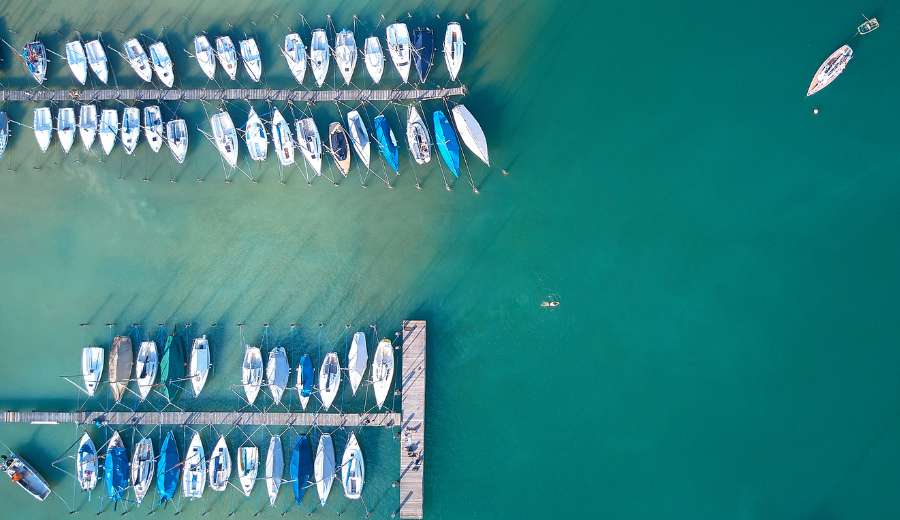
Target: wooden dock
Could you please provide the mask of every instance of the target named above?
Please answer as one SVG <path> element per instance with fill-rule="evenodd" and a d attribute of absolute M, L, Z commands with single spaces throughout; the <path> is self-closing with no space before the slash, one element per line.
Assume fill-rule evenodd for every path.
<path fill-rule="evenodd" d="M 317 425 L 325 427 L 358 427 L 362 426 L 377 427 L 391 427 L 400 425 L 400 414 L 394 413 L 347 414 L 331 413 L 252 412 L 220 412 L 178 411 L 150 412 L 145 411 L 73 412 L 7 411 L 0 414 L 0 423 L 57 424 L 93 424 L 98 421 L 110 425 L 191 425 L 306 426 Z"/>
<path fill-rule="evenodd" d="M 339 101 L 378 101 L 382 102 L 415 100 L 419 101 L 465 95 L 467 91 L 465 85 L 451 88 L 423 89 L 359 90 L 305 90 L 283 89 L 105 89 L 50 89 L 0 90 L 0 101 L 31 102 L 87 102 L 117 100 L 126 101 L 173 101 L 200 100 L 204 101 L 241 100 L 287 101 L 313 103 Z"/>
<path fill-rule="evenodd" d="M 423 495 L 425 436 L 426 343 L 426 321 L 403 321 L 402 339 L 402 377 L 401 381 L 402 403 L 400 466 L 400 519 L 423 519 Z"/>

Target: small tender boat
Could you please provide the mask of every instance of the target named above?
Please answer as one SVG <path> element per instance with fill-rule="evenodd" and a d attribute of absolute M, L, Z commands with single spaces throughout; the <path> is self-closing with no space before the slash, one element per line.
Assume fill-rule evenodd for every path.
<path fill-rule="evenodd" d="M 157 486 L 157 491 L 161 502 L 165 503 L 173 500 L 180 480 L 181 466 L 182 466 L 178 451 L 176 439 L 172 431 L 168 431 L 161 447 L 158 465 Z"/>
<path fill-rule="evenodd" d="M 218 150 L 229 166 L 236 167 L 238 155 L 238 140 L 236 131 L 232 120 L 230 116 L 227 112 L 222 111 L 212 116 L 210 120 L 213 133 L 213 140 Z"/>
<path fill-rule="evenodd" d="M 270 439 L 266 459 L 265 476 L 267 492 L 269 497 L 270 505 L 274 506 L 281 485 L 284 468 L 283 451 L 280 437 L 274 434 Z"/>
<path fill-rule="evenodd" d="M 351 30 L 344 29 L 336 35 L 335 52 L 335 60 L 341 74 L 348 86 L 351 82 L 357 60 L 357 48 L 354 36 Z"/>
<path fill-rule="evenodd" d="M 849 45 L 843 45 L 835 51 L 820 65 L 813 78 L 808 89 L 807 96 L 810 96 L 825 88 L 842 73 L 853 56 L 853 52 Z"/>
<path fill-rule="evenodd" d="M 297 33 L 291 33 L 286 35 L 282 52 L 286 59 L 290 70 L 298 83 L 302 84 L 305 76 L 307 59 L 305 46 Z"/>
<path fill-rule="evenodd" d="M 446 66 L 450 76 L 451 81 L 455 81 L 462 65 L 465 43 L 463 39 L 461 27 L 459 23 L 455 22 L 449 22 L 445 35 L 443 51 L 444 53 Z"/>
<path fill-rule="evenodd" d="M 124 394 L 131 376 L 133 361 L 133 352 L 131 338 L 127 336 L 116 336 L 113 341 L 109 357 L 109 379 L 113 396 L 115 401 L 119 402 Z"/>
<path fill-rule="evenodd" d="M 364 483 L 365 470 L 364 461 L 361 449 L 356 438 L 355 433 L 351 433 L 349 440 L 343 454 L 341 468 L 342 473 L 341 480 L 344 492 L 346 498 L 355 500 L 360 499 Z"/>
<path fill-rule="evenodd" d="M 252 37 L 239 42 L 240 51 L 243 61 L 245 69 L 254 82 L 260 82 L 262 69 L 261 58 L 256 41 Z"/>
<path fill-rule="evenodd" d="M 415 161 L 419 164 L 425 164 L 431 161 L 431 141 L 429 132 L 417 110 L 413 105 L 408 108 L 408 116 L 406 134 L 410 151 Z"/>
<path fill-rule="evenodd" d="M 312 39 L 310 49 L 310 65 L 317 84 L 320 88 L 326 79 L 330 59 L 329 48 L 326 34 L 323 29 L 316 29 L 312 34 Z"/>
<path fill-rule="evenodd" d="M 159 366 L 157 344 L 153 341 L 145 341 L 141 343 L 135 362 L 135 372 L 141 400 L 145 400 L 154 386 Z"/>
<path fill-rule="evenodd" d="M 198 35 L 194 37 L 195 56 L 203 72 L 210 80 L 214 79 L 216 67 L 216 59 L 212 48 L 206 36 L 204 35 Z"/>
<path fill-rule="evenodd" d="M 161 332 L 165 337 L 165 341 L 160 358 L 159 367 L 159 392 L 169 401 L 173 400 L 179 392 L 180 388 L 180 384 L 184 377 L 184 363 L 180 339 L 177 335 L 177 328 L 173 330 L 172 334 L 166 334 L 165 329 L 161 326 Z"/>
<path fill-rule="evenodd" d="M 483 130 L 478 122 L 467 108 L 463 104 L 458 104 L 451 111 L 455 125 L 461 138 L 466 147 L 476 155 L 481 161 L 490 167 L 488 148 Z"/>
<path fill-rule="evenodd" d="M 857 27 L 857 31 L 859 35 L 864 35 L 868 34 L 881 27 L 876 17 L 870 19 L 866 18 L 866 21 L 861 24 Z"/>
<path fill-rule="evenodd" d="M 87 77 L 87 60 L 85 50 L 80 40 L 76 40 L 67 43 L 65 47 L 66 53 L 66 57 L 69 67 L 77 81 L 83 85 L 85 84 Z"/>
<path fill-rule="evenodd" d="M 245 495 L 249 497 L 254 486 L 259 467 L 259 449 L 255 446 L 240 446 L 237 451 L 237 471 L 242 490 Z"/>
<path fill-rule="evenodd" d="M 242 383 L 247 399 L 248 403 L 252 405 L 257 397 L 262 383 L 263 373 L 263 365 L 261 352 L 259 347 L 246 345 L 242 368 Z"/>
<path fill-rule="evenodd" d="M 0 159 L 3 155 L 7 146 L 9 135 L 9 120 L 6 112 L 0 111 Z"/>
<path fill-rule="evenodd" d="M 169 89 L 173 86 L 174 80 L 173 63 L 163 42 L 158 41 L 152 44 L 149 48 L 151 61 L 153 69 L 158 79 Z"/>
<path fill-rule="evenodd" d="M 195 397 L 199 397 L 200 393 L 205 385 L 211 365 L 210 358 L 209 344 L 206 335 L 193 340 L 190 359 L 188 376 L 190 377 Z"/>
<path fill-rule="evenodd" d="M 168 146 L 174 157 L 179 164 L 183 163 L 187 152 L 188 144 L 188 132 L 185 120 L 181 119 L 176 119 L 166 123 L 166 138 Z"/>
<path fill-rule="evenodd" d="M 314 476 L 321 505 L 324 506 L 326 502 L 332 486 L 335 473 L 335 460 L 333 443 L 330 434 L 322 434 L 320 437 L 314 464 Z"/>
<path fill-rule="evenodd" d="M 348 357 L 348 368 L 350 381 L 353 395 L 355 394 L 364 376 L 368 362 L 368 355 L 367 350 L 366 337 L 363 332 L 356 332 L 353 337 L 350 347 Z"/>
<path fill-rule="evenodd" d="M 336 352 L 331 352 L 326 355 L 321 367 L 319 377 L 319 389 L 322 402 L 322 408 L 327 411 L 333 403 L 339 389 L 341 380 L 339 359 Z"/>
<path fill-rule="evenodd" d="M 79 132 L 81 140 L 86 151 L 90 151 L 96 136 L 98 125 L 96 106 L 91 104 L 87 105 L 81 105 L 79 112 Z"/>
<path fill-rule="evenodd" d="M 155 471 L 156 462 L 152 442 L 149 437 L 144 437 L 135 445 L 131 467 L 131 480 L 135 495 L 136 502 L 140 504 L 151 486 Z"/>
<path fill-rule="evenodd" d="M 62 147 L 66 155 L 70 150 L 75 140 L 75 129 L 76 125 L 74 108 L 69 107 L 59 108 L 57 119 L 57 133 Z"/>
<path fill-rule="evenodd" d="M 81 361 L 83 378 L 88 396 L 93 396 L 101 378 L 103 370 L 104 354 L 104 349 L 96 346 L 92 346 L 83 348 Z"/>
<path fill-rule="evenodd" d="M 281 166 L 288 166 L 294 163 L 294 145 L 293 138 L 289 125 L 277 108 L 273 111 L 271 126 L 273 145 Z"/>
<path fill-rule="evenodd" d="M 163 123 L 159 106 L 155 105 L 144 107 L 143 113 L 144 117 L 144 129 L 145 137 L 153 152 L 158 152 L 162 145 L 163 141 Z"/>
<path fill-rule="evenodd" d="M 123 112 L 122 125 L 120 131 L 122 145 L 128 155 L 133 153 L 137 145 L 140 133 L 140 110 L 136 107 L 126 107 Z"/>
<path fill-rule="evenodd" d="M 382 155 L 387 163 L 395 173 L 399 173 L 399 152 L 396 139 L 384 115 L 379 115 L 374 119 L 374 123 L 376 138 Z"/>
<path fill-rule="evenodd" d="M 209 473 L 209 484 L 211 488 L 216 491 L 225 491 L 231 474 L 231 459 L 226 440 L 224 436 L 220 436 L 217 443 L 210 454 L 208 471 Z"/>
<path fill-rule="evenodd" d="M 236 79 L 237 67 L 237 54 L 231 38 L 228 36 L 223 36 L 216 38 L 216 54 L 221 65 L 231 80 Z"/>
<path fill-rule="evenodd" d="M 183 466 L 184 471 L 182 475 L 182 492 L 184 497 L 192 499 L 201 498 L 205 487 L 206 480 L 207 464 L 200 434 L 195 432 L 187 450 Z"/>
<path fill-rule="evenodd" d="M 290 368 L 288 362 L 286 353 L 284 348 L 279 346 L 274 348 L 269 352 L 266 369 L 266 380 L 272 395 L 275 404 L 280 404 L 284 392 L 287 386 Z"/>
<path fill-rule="evenodd" d="M 100 40 L 90 40 L 85 46 L 88 65 L 100 81 L 106 85 L 108 78 L 108 59 Z"/>
<path fill-rule="evenodd" d="M 329 126 L 329 150 L 341 174 L 346 177 L 348 175 L 350 167 L 350 143 L 347 134 L 342 126 L 339 122 L 332 122 Z"/>
<path fill-rule="evenodd" d="M 99 135 L 102 147 L 106 155 L 110 154 L 116 141 L 118 133 L 118 115 L 116 110 L 112 109 L 104 109 L 101 114 L 99 130 Z"/>
<path fill-rule="evenodd" d="M 304 118 L 296 122 L 297 140 L 297 145 L 303 154 L 306 160 L 315 172 L 317 176 L 321 175 L 322 151 L 322 145 L 318 130 L 312 118 Z"/>
<path fill-rule="evenodd" d="M 304 353 L 298 366 L 297 373 L 298 374 L 297 387 L 298 393 L 302 408 L 305 410 L 313 390 L 314 372 L 314 368 L 310 356 Z"/>
<path fill-rule="evenodd" d="M 433 62 L 434 46 L 434 34 L 432 29 L 427 27 L 423 28 L 420 27 L 413 30 L 413 56 L 414 64 L 421 82 L 425 83 Z"/>
<path fill-rule="evenodd" d="M 52 116 L 49 108 L 45 107 L 35 108 L 33 119 L 33 126 L 35 137 L 42 152 L 46 152 L 49 147 L 52 136 Z"/>
<path fill-rule="evenodd" d="M 46 50 L 43 43 L 39 41 L 34 41 L 25 45 L 21 53 L 21 56 L 29 72 L 38 84 L 43 84 L 46 78 L 47 66 Z"/>
<path fill-rule="evenodd" d="M 104 475 L 108 496 L 111 501 L 116 502 L 123 500 L 129 485 L 129 465 L 127 451 L 121 438 L 118 432 L 114 431 L 107 444 L 107 449 L 104 464 Z"/>
<path fill-rule="evenodd" d="M 364 57 L 367 70 L 370 76 L 375 84 L 379 83 L 383 74 L 385 57 L 378 37 L 371 36 L 365 39 L 364 50 Z"/>
<path fill-rule="evenodd" d="M 370 160 L 370 151 L 371 147 L 368 133 L 363 120 L 359 113 L 355 110 L 347 113 L 348 128 L 351 141 L 357 154 L 368 169 Z"/>
<path fill-rule="evenodd" d="M 152 77 L 152 71 L 150 63 L 146 53 L 140 43 L 135 37 L 125 42 L 124 46 L 126 53 L 126 58 L 134 70 L 143 81 L 150 82 Z"/>
<path fill-rule="evenodd" d="M 9 456 L 5 455 L 0 456 L 0 471 L 2 471 L 10 478 L 12 482 L 18 485 L 38 501 L 43 501 L 50 495 L 51 491 L 45 479 L 30 465 L 22 458 L 12 453 Z"/>
<path fill-rule="evenodd" d="M 460 160 L 459 145 L 458 139 L 455 131 L 443 112 L 439 110 L 434 112 L 433 117 L 433 121 L 435 129 L 435 143 L 441 156 L 450 171 L 455 177 L 459 177 Z"/>
<path fill-rule="evenodd" d="M 386 40 L 389 53 L 396 69 L 400 75 L 403 82 L 407 84 L 411 62 L 411 44 L 408 29 L 405 23 L 396 23 L 389 25 L 386 29 Z"/>
<path fill-rule="evenodd" d="M 301 434 L 295 441 L 291 456 L 290 477 L 293 482 L 295 501 L 299 505 L 302 501 L 303 496 L 313 474 L 313 460 L 311 447 L 308 436 Z"/>
<path fill-rule="evenodd" d="M 85 432 L 80 441 L 76 456 L 76 475 L 82 491 L 92 491 L 96 486 L 98 479 L 98 456 L 96 448 L 89 434 Z"/>
<path fill-rule="evenodd" d="M 376 401 L 379 408 L 383 407 L 385 401 L 392 384 L 394 369 L 394 350 L 391 341 L 387 339 L 382 339 L 377 346 L 372 363 L 372 370 L 371 374 Z"/>
<path fill-rule="evenodd" d="M 255 161 L 264 161 L 267 156 L 268 137 L 264 126 L 261 120 L 253 108 L 251 107 L 245 129 L 244 137 L 251 159 Z"/>

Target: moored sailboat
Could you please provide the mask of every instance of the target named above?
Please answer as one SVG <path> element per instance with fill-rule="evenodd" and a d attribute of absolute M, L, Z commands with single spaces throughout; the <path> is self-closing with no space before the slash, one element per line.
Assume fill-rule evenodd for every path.
<path fill-rule="evenodd" d="M 239 41 L 239 46 L 245 69 L 252 80 L 256 83 L 260 81 L 262 69 L 261 58 L 257 44 L 254 38 L 250 38 Z"/>
<path fill-rule="evenodd" d="M 163 42 L 158 41 L 150 45 L 149 49 L 152 67 L 157 77 L 167 88 L 172 88 L 174 81 L 173 63 L 167 50 Z"/>
<path fill-rule="evenodd" d="M 368 364 L 368 355 L 366 341 L 366 335 L 362 332 L 356 332 L 352 339 L 348 355 L 348 369 L 352 392 L 354 396 L 362 380 Z"/>
<path fill-rule="evenodd" d="M 421 83 L 425 83 L 433 63 L 434 45 L 434 34 L 432 29 L 427 27 L 424 28 L 420 27 L 413 30 L 413 52 L 414 64 Z"/>
<path fill-rule="evenodd" d="M 96 448 L 89 434 L 86 431 L 81 438 L 76 455 L 76 476 L 82 490 L 85 491 L 92 491 L 96 486 L 98 479 L 98 456 Z"/>
<path fill-rule="evenodd" d="M 406 132 L 409 149 L 416 163 L 423 164 L 430 162 L 431 158 L 431 141 L 427 127 L 418 112 L 414 106 L 410 106 L 408 109 L 407 127 Z"/>
<path fill-rule="evenodd" d="M 329 150 L 341 174 L 345 177 L 349 174 L 350 166 L 350 143 L 347 134 L 339 122 L 332 122 L 329 126 Z"/>
<path fill-rule="evenodd" d="M 317 86 L 321 87 L 326 78 L 330 60 L 329 46 L 325 31 L 321 29 L 315 29 L 312 34 L 312 39 L 310 47 L 310 64 Z"/>
<path fill-rule="evenodd" d="M 81 105 L 79 112 L 79 122 L 78 124 L 80 137 L 86 151 L 90 151 L 96 136 L 98 125 L 96 106 L 91 104 L 86 105 Z"/>
<path fill-rule="evenodd" d="M 210 453 L 208 470 L 209 474 L 209 484 L 211 489 L 222 492 L 226 489 L 232 471 L 231 464 L 231 459 L 226 440 L 224 436 L 220 436 L 218 442 Z"/>
<path fill-rule="evenodd" d="M 160 107 L 157 105 L 152 105 L 143 108 L 144 123 L 144 131 L 145 137 L 153 152 L 158 152 L 162 146 L 163 140 L 163 124 Z"/>
<path fill-rule="evenodd" d="M 25 64 L 28 71 L 38 84 L 43 84 L 46 78 L 47 70 L 47 65 L 46 48 L 42 42 L 36 40 L 25 45 L 21 53 L 21 57 Z"/>
<path fill-rule="evenodd" d="M 335 462 L 333 442 L 330 434 L 322 434 L 320 437 L 314 463 L 314 474 L 318 495 L 320 499 L 320 503 L 323 507 L 326 502 L 332 486 L 335 473 Z"/>
<path fill-rule="evenodd" d="M 154 341 L 143 341 L 139 348 L 135 363 L 135 370 L 139 393 L 141 400 L 145 400 L 154 386 L 158 370 L 158 355 L 157 346 Z"/>
<path fill-rule="evenodd" d="M 242 384 L 249 404 L 252 405 L 255 401 L 261 387 L 263 375 L 263 366 L 261 352 L 259 347 L 246 345 L 242 368 Z"/>
<path fill-rule="evenodd" d="M 399 151 L 395 136 L 384 115 L 379 115 L 374 119 L 375 135 L 382 155 L 389 166 L 395 173 L 399 173 Z"/>
<path fill-rule="evenodd" d="M 237 166 L 238 151 L 237 134 L 232 120 L 228 112 L 222 111 L 211 116 L 210 120 L 213 133 L 213 141 L 221 155 L 228 165 L 233 168 Z"/>
<path fill-rule="evenodd" d="M 45 479 L 27 462 L 23 458 L 11 452 L 9 456 L 5 455 L 0 456 L 0 470 L 8 476 L 12 482 L 16 484 L 27 492 L 34 498 L 39 501 L 43 501 L 50 495 L 51 491 Z"/>
<path fill-rule="evenodd" d="M 237 449 L 237 471 L 243 494 L 249 497 L 253 489 L 258 472 L 259 466 L 259 451 L 257 446 L 242 446 Z"/>
<path fill-rule="evenodd" d="M 146 82 L 150 82 L 152 77 L 152 71 L 148 57 L 141 44 L 135 37 L 125 42 L 124 46 L 126 53 L 126 58 L 133 69 L 142 80 Z"/>
<path fill-rule="evenodd" d="M 197 35 L 194 39 L 195 56 L 203 72 L 210 80 L 214 79 L 216 66 L 216 59 L 212 48 L 206 36 L 204 35 Z"/>
<path fill-rule="evenodd" d="M 460 160 L 459 143 L 455 131 L 443 112 L 439 110 L 434 112 L 433 116 L 433 120 L 435 132 L 435 143 L 441 156 L 451 173 L 458 178 L 460 170 Z"/>
<path fill-rule="evenodd" d="M 292 74 L 298 83 L 302 84 L 305 77 L 307 56 L 306 55 L 306 49 L 300 37 L 297 33 L 291 33 L 286 35 L 282 52 L 286 60 Z"/>
<path fill-rule="evenodd" d="M 109 357 L 109 379 L 113 396 L 115 401 L 119 402 L 123 396 L 130 380 L 133 363 L 133 354 L 131 337 L 126 336 L 116 336 L 113 341 Z"/>
<path fill-rule="evenodd" d="M 45 107 L 40 107 L 35 109 L 33 119 L 33 128 L 35 137 L 42 152 L 47 152 L 52 138 L 52 116 L 49 108 Z"/>
<path fill-rule="evenodd" d="M 343 28 L 336 36 L 335 51 L 335 61 L 341 74 L 347 85 L 351 83 L 352 77 L 357 61 L 357 48 L 353 32 Z"/>
<path fill-rule="evenodd" d="M 175 399 L 180 390 L 181 382 L 184 376 L 184 357 L 180 341 L 181 341 L 177 334 L 177 328 L 173 329 L 172 334 L 166 334 L 165 328 L 161 327 L 160 332 L 165 338 L 159 364 L 159 393 L 169 401 Z"/>
<path fill-rule="evenodd" d="M 78 82 L 84 85 L 87 78 L 87 62 L 85 50 L 80 40 L 75 40 L 67 43 L 65 47 L 66 55 L 66 60 L 73 75 Z"/>
<path fill-rule="evenodd" d="M 411 45 L 409 32 L 405 23 L 394 23 L 386 27 L 386 37 L 387 47 L 393 63 L 403 82 L 407 84 L 411 62 Z"/>
<path fill-rule="evenodd" d="M 195 432 L 187 450 L 183 465 L 182 484 L 182 493 L 185 498 L 194 499 L 201 497 L 205 488 L 207 468 L 207 463 L 201 438 L 199 433 Z"/>
<path fill-rule="evenodd" d="M 92 397 L 95 393 L 102 375 L 105 353 L 103 348 L 97 346 L 83 347 L 81 361 L 83 378 L 87 394 Z"/>
<path fill-rule="evenodd" d="M 352 110 L 347 113 L 348 131 L 355 150 L 367 169 L 370 163 L 371 146 L 368 131 L 361 116 L 358 111 Z"/>
<path fill-rule="evenodd" d="M 853 52 L 849 45 L 843 45 L 832 53 L 820 66 L 814 75 L 807 92 L 807 96 L 810 96 L 825 88 L 832 82 L 842 73 L 853 56 Z"/>
<path fill-rule="evenodd" d="M 9 133 L 9 120 L 8 116 L 5 111 L 0 111 L 0 158 L 2 158 L 5 151 L 8 143 Z"/>
<path fill-rule="evenodd" d="M 74 109 L 70 107 L 64 107 L 59 109 L 57 117 L 57 132 L 60 143 L 65 153 L 68 154 L 74 142 L 75 136 L 75 128 L 76 126 Z"/>
<path fill-rule="evenodd" d="M 126 107 L 123 112 L 123 117 L 120 132 L 122 145 L 128 155 L 133 153 L 137 145 L 140 133 L 140 110 L 136 107 Z"/>
<path fill-rule="evenodd" d="M 483 130 L 478 122 L 467 108 L 463 104 L 458 104 L 451 111 L 458 133 L 466 147 L 476 155 L 481 161 L 490 166 L 488 148 Z"/>
<path fill-rule="evenodd" d="M 309 117 L 296 121 L 297 141 L 297 145 L 303 154 L 307 162 L 312 168 L 317 176 L 321 175 L 322 151 L 322 145 L 319 133 L 313 119 Z"/>
<path fill-rule="evenodd" d="M 267 155 L 268 137 L 264 125 L 255 110 L 251 107 L 245 129 L 244 136 L 250 158 L 255 161 L 264 161 Z"/>
<path fill-rule="evenodd" d="M 179 164 L 183 164 L 188 148 L 188 134 L 186 122 L 182 119 L 176 119 L 166 123 L 166 138 L 169 149 L 176 160 Z"/>
<path fill-rule="evenodd" d="M 445 58 L 445 62 L 450 76 L 451 81 L 456 81 L 463 61 L 464 50 L 465 46 L 460 25 L 458 22 L 449 22 L 445 35 L 443 50 Z"/>
<path fill-rule="evenodd" d="M 297 389 L 302 408 L 305 411 L 313 389 L 314 373 L 314 369 L 311 358 L 308 354 L 303 354 L 297 370 Z"/>
<path fill-rule="evenodd" d="M 161 502 L 165 503 L 173 500 L 179 484 L 182 464 L 179 455 L 176 441 L 173 432 L 168 431 L 161 447 L 157 471 L 157 491 Z"/>
<path fill-rule="evenodd" d="M 206 382 L 211 364 L 210 357 L 209 344 L 206 335 L 193 339 L 189 367 L 189 376 L 191 380 L 192 387 L 195 397 L 198 397 Z"/>
<path fill-rule="evenodd" d="M 290 126 L 277 108 L 275 108 L 272 117 L 271 128 L 273 145 L 281 166 L 288 166 L 294 163 L 294 146 L 293 137 L 290 130 Z"/>
<path fill-rule="evenodd" d="M 104 48 L 99 40 L 92 40 L 85 44 L 85 49 L 88 65 L 100 81 L 105 85 L 108 80 L 108 59 Z"/>
<path fill-rule="evenodd" d="M 216 54 L 221 65 L 231 80 L 235 80 L 237 71 L 237 53 L 230 37 L 228 36 L 223 36 L 216 38 Z"/>
<path fill-rule="evenodd" d="M 102 147 L 107 157 L 111 152 L 117 139 L 118 131 L 118 114 L 116 110 L 112 109 L 104 109 L 101 114 L 99 130 L 99 135 Z"/>
<path fill-rule="evenodd" d="M 116 502 L 123 500 L 129 485 L 129 465 L 127 451 L 121 438 L 118 432 L 114 431 L 107 444 L 106 455 L 104 461 L 104 475 L 107 491 L 107 496 L 111 501 Z"/>
<path fill-rule="evenodd" d="M 371 36 L 365 39 L 364 48 L 364 58 L 366 67 L 369 74 L 374 83 L 378 84 L 383 75 L 385 58 L 380 42 L 379 38 L 375 36 Z"/>
<path fill-rule="evenodd" d="M 323 410 L 327 411 L 333 403 L 339 389 L 341 380 L 339 359 L 336 352 L 331 352 L 326 355 L 321 367 L 319 375 L 319 389 Z"/>
<path fill-rule="evenodd" d="M 376 401 L 378 408 L 383 407 L 385 401 L 393 381 L 394 365 L 394 350 L 391 341 L 387 339 L 382 339 L 377 346 L 372 362 L 371 374 Z"/>
<path fill-rule="evenodd" d="M 274 434 L 270 439 L 269 445 L 266 457 L 265 477 L 267 493 L 269 497 L 270 505 L 274 506 L 281 486 L 284 469 L 283 449 L 280 436 Z"/>
<path fill-rule="evenodd" d="M 344 493 L 346 498 L 353 500 L 360 499 L 365 479 L 365 467 L 362 452 L 355 434 L 351 432 L 347 445 L 342 456 L 341 471 L 341 480 Z"/>
<path fill-rule="evenodd" d="M 294 497 L 297 504 L 301 504 L 303 496 L 313 474 L 313 458 L 308 435 L 301 435 L 295 440 L 291 456 L 290 473 L 290 477 L 293 482 Z"/>
<path fill-rule="evenodd" d="M 131 480 L 134 491 L 137 504 L 141 503 L 152 483 L 155 472 L 156 461 L 153 448 L 152 442 L 149 437 L 144 437 L 135 445 L 131 467 Z"/>
<path fill-rule="evenodd" d="M 287 386 L 290 370 L 286 353 L 284 347 L 279 346 L 274 348 L 269 352 L 266 369 L 266 380 L 273 398 L 274 404 L 280 404 L 282 399 L 283 394 Z"/>

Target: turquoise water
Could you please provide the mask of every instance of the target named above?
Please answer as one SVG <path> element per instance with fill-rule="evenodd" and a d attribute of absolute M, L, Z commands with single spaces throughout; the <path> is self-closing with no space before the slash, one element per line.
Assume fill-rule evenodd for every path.
<path fill-rule="evenodd" d="M 468 155 L 476 196 L 464 178 L 448 193 L 438 167 L 414 169 L 406 154 L 393 190 L 357 169 L 335 189 L 326 177 L 307 185 L 302 168 L 280 174 L 274 159 L 227 184 L 216 153 L 195 130 L 184 167 L 142 145 L 131 159 L 118 150 L 102 162 L 79 151 L 64 159 L 57 143 L 42 156 L 28 130 L 16 132 L 0 173 L 0 271 L 4 272 L 0 328 L 8 360 L 0 408 L 49 410 L 78 407 L 77 392 L 59 376 L 76 374 L 81 346 L 122 332 L 137 321 L 151 334 L 157 323 L 189 323 L 212 338 L 214 370 L 199 408 L 227 409 L 239 406 L 240 321 L 248 341 L 286 344 L 291 355 L 347 350 L 348 332 L 377 324 L 379 335 L 390 335 L 406 317 L 430 322 L 425 516 L 432 518 L 889 518 L 900 512 L 894 497 L 900 478 L 897 324 L 892 305 L 900 286 L 896 229 L 900 158 L 895 152 L 896 7 L 825 2 L 683 5 L 647 0 L 635 3 L 465 2 L 345 2 L 328 7 L 313 4 L 162 2 L 130 9 L 113 2 L 6 2 L 0 20 L 0 35 L 20 45 L 37 31 L 58 53 L 74 31 L 99 32 L 114 46 L 136 32 L 165 34 L 184 85 L 203 85 L 200 69 L 181 50 L 194 32 L 255 34 L 262 48 L 267 85 L 291 85 L 288 70 L 273 50 L 291 25 L 309 39 L 297 11 L 318 27 L 329 9 L 338 28 L 359 15 L 358 35 L 374 30 L 380 13 L 435 26 L 459 18 L 468 42 L 461 80 L 471 91 L 463 100 L 485 127 L 494 167 L 488 170 Z M 397 505 L 397 447 L 389 431 L 364 431 L 361 441 L 369 469 L 363 504 L 347 502 L 336 488 L 323 511 L 310 494 L 298 508 L 284 488 L 277 507 L 258 516 L 299 515 L 388 518 Z M 88 503 L 50 463 L 78 436 L 71 426 L 0 426 L 0 438 L 42 469 L 58 492 L 84 514 L 100 510 L 99 493 Z M 861 11 L 880 17 L 882 29 L 852 43 L 856 56 L 836 83 L 810 100 L 803 97 L 811 75 L 826 56 L 852 35 Z M 267 503 L 261 487 L 246 501 L 234 490 L 183 506 L 184 518 L 254 514 Z M 40 504 L 5 484 L 0 497 L 32 518 L 56 518 L 68 509 L 59 500 Z M 7 86 L 28 85 L 30 80 L 4 50 L 0 79 Z M 349 107 L 322 104 L 311 109 L 320 128 Z M 204 105 L 176 107 L 193 125 L 204 128 Z M 51 65 L 50 85 L 73 84 L 59 59 Z M 15 120 L 28 122 L 33 105 L 6 105 Z M 114 56 L 119 84 L 135 85 L 134 75 Z M 247 103 L 230 103 L 228 109 L 242 125 Z M 359 410 L 368 399 L 343 397 L 345 409 Z M 562 304 L 549 312 L 538 305 L 552 296 Z M 441 65 L 431 84 L 448 83 Z M 400 125 L 393 107 L 386 111 L 396 131 Z"/>

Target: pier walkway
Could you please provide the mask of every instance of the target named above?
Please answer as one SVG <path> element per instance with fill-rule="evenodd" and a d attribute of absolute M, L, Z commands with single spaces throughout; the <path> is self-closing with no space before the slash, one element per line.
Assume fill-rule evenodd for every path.
<path fill-rule="evenodd" d="M 400 462 L 400 519 L 423 519 L 423 484 L 424 476 L 425 432 L 426 321 L 404 321 L 402 331 L 402 377 L 400 384 L 402 395 L 402 416 Z"/>

